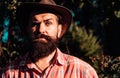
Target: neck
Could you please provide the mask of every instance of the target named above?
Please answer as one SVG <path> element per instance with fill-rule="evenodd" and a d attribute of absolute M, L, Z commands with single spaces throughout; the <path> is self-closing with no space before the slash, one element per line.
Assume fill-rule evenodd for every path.
<path fill-rule="evenodd" d="M 37 61 L 36 60 L 35 64 L 38 70 L 42 72 L 43 71 L 49 66 L 50 66 L 50 65 L 53 60 L 53 58 L 56 52 L 56 50 L 49 55 L 49 56 L 41 58 Z"/>

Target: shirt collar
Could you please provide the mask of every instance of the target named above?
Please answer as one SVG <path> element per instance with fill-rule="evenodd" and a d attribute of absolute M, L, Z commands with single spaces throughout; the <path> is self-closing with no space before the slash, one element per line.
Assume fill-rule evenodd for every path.
<path fill-rule="evenodd" d="M 55 59 L 58 64 L 63 65 L 67 62 L 66 61 L 64 54 L 57 48 L 56 55 L 55 54 L 56 58 Z"/>

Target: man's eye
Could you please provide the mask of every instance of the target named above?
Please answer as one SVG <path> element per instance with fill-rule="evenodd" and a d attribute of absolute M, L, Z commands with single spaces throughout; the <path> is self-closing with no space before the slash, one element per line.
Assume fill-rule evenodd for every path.
<path fill-rule="evenodd" d="M 44 23 L 48 26 L 52 24 L 52 22 L 48 21 L 47 21 Z"/>

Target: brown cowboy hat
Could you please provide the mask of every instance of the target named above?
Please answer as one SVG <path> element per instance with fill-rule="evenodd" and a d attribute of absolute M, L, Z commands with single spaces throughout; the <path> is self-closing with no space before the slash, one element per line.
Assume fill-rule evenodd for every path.
<path fill-rule="evenodd" d="M 39 10 L 37 11 L 43 11 L 53 13 L 59 14 L 62 18 L 63 22 L 63 29 L 61 34 L 61 38 L 63 36 L 66 31 L 69 27 L 71 23 L 72 19 L 72 15 L 70 11 L 71 10 L 69 10 L 66 8 L 62 6 L 58 5 L 52 0 L 42 0 L 39 2 L 29 2 L 23 3 L 18 7 L 16 17 L 17 17 L 18 25 L 19 23 L 21 28 L 23 31 L 28 24 L 29 16 L 33 11 Z"/>

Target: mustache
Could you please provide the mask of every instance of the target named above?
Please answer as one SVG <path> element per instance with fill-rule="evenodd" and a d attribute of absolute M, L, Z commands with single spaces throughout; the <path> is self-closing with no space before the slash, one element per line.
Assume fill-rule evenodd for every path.
<path fill-rule="evenodd" d="M 43 34 L 36 34 L 38 35 L 34 35 L 33 38 L 36 39 L 41 38 L 45 38 L 45 39 L 50 41 L 51 39 L 52 41 L 51 37 Z"/>

